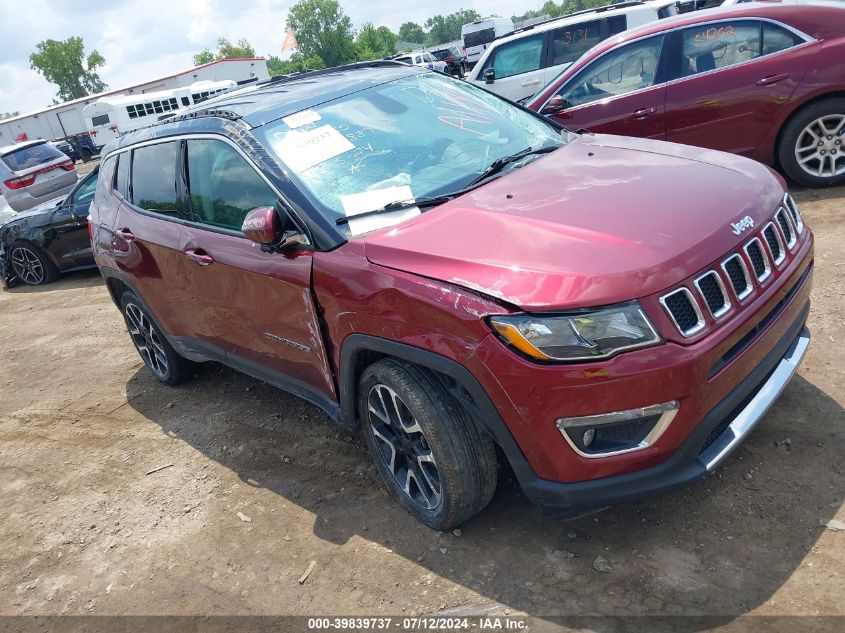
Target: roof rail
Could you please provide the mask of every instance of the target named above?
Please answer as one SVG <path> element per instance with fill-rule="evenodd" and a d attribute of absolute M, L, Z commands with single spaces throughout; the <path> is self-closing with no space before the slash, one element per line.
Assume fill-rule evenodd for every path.
<path fill-rule="evenodd" d="M 626 1 L 571 13 L 541 21 L 533 24 L 515 29 L 509 32 L 496 37 L 495 39 L 499 39 L 523 32 L 532 30 L 536 27 L 577 16 L 590 14 L 601 13 L 613 10 L 645 5 L 646 3 L 642 0 L 626 0 Z"/>
<path fill-rule="evenodd" d="M 324 75 L 339 71 L 354 70 L 375 67 L 392 67 L 398 64 L 403 66 L 405 65 L 394 61 L 382 59 L 383 60 L 375 60 L 359 62 L 322 69 L 297 71 L 298 72 L 282 75 L 278 75 L 258 83 L 257 85 L 267 86 L 296 80 Z"/>
<path fill-rule="evenodd" d="M 206 117 L 224 118 L 231 120 L 237 120 L 241 119 L 241 115 L 231 110 L 212 108 L 205 109 L 179 114 L 173 116 L 152 124 L 150 127 L 160 124 Z"/>

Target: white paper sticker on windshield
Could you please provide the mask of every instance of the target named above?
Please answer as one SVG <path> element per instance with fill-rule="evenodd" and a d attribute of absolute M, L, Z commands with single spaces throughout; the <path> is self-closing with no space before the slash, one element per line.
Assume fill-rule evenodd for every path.
<path fill-rule="evenodd" d="M 413 207 L 392 212 L 385 212 L 354 219 L 354 216 L 381 208 L 393 202 L 414 202 L 414 197 L 409 186 L 404 185 L 341 196 L 341 200 L 346 216 L 350 218 L 348 225 L 352 235 L 357 235 L 393 225 L 420 214 L 419 208 Z"/>
<path fill-rule="evenodd" d="M 325 125 L 308 131 L 293 130 L 287 133 L 282 141 L 277 143 L 275 147 L 280 157 L 297 173 L 301 173 L 319 164 L 355 148 L 351 142 L 330 125 Z"/>
<path fill-rule="evenodd" d="M 282 121 L 290 128 L 297 128 L 321 120 L 320 116 L 316 111 L 308 109 L 282 118 Z"/>

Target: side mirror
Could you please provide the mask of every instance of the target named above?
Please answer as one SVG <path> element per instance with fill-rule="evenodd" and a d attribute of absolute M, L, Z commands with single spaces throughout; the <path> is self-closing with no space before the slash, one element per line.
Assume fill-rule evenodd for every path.
<path fill-rule="evenodd" d="M 486 84 L 491 84 L 495 82 L 495 72 L 494 68 L 489 68 L 483 71 L 483 76 Z"/>
<path fill-rule="evenodd" d="M 269 252 L 278 251 L 297 246 L 309 245 L 308 237 L 296 226 L 286 212 L 280 211 L 273 207 L 267 206 L 256 208 L 247 213 L 242 224 L 242 231 L 246 237 L 260 246 L 262 251 Z"/>
<path fill-rule="evenodd" d="M 562 96 L 556 95 L 549 100 L 549 102 L 541 109 L 541 114 L 546 115 L 553 115 L 562 112 L 565 108 L 565 101 Z"/>

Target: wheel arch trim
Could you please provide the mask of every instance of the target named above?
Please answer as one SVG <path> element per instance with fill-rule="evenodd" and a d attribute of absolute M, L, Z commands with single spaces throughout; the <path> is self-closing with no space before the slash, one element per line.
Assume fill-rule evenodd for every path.
<path fill-rule="evenodd" d="M 356 397 L 358 378 L 365 367 L 359 367 L 358 360 L 362 354 L 372 353 L 409 362 L 447 376 L 460 385 L 472 398 L 480 416 L 471 416 L 484 432 L 491 436 L 505 454 L 521 485 L 537 479 L 536 475 L 495 406 L 481 385 L 468 369 L 457 362 L 439 354 L 403 343 L 370 335 L 357 333 L 346 336 L 341 346 L 339 384 L 341 423 L 348 428 L 358 428 Z"/>

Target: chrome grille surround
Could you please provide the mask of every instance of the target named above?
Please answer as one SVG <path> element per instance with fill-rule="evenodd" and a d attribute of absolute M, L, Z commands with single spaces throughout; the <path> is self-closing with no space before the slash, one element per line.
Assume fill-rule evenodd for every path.
<path fill-rule="evenodd" d="M 705 270 L 690 280 L 659 297 L 659 302 L 675 327 L 684 338 L 693 337 L 735 310 L 741 309 L 742 302 L 753 295 L 755 290 L 766 286 L 767 282 L 786 268 L 799 246 L 805 228 L 794 200 L 786 193 L 783 200 L 769 220 L 749 237 L 746 242 L 725 256 L 719 264 Z M 708 316 L 705 320 L 705 305 Z"/>
<path fill-rule="evenodd" d="M 784 204 L 788 211 L 795 227 L 798 236 L 802 235 L 804 230 L 804 225 L 802 217 L 794 200 L 790 194 L 786 193 L 784 196 Z"/>
<path fill-rule="evenodd" d="M 694 283 L 704 302 L 714 319 L 718 319 L 727 314 L 730 310 L 732 306 L 727 290 L 719 274 L 714 270 L 708 270 L 707 272 L 695 278 Z M 722 305 L 715 309 L 711 307 L 710 303 L 707 299 L 707 294 L 701 284 L 705 279 L 714 278 L 722 297 Z"/>
<path fill-rule="evenodd" d="M 678 330 L 683 336 L 688 337 L 695 335 L 705 327 L 705 321 L 699 305 L 687 287 L 681 287 L 665 295 L 661 296 L 659 300 Z M 697 317 L 697 323 L 689 328 L 685 329 L 679 323 L 672 309 L 667 304 L 668 300 L 679 293 L 683 293 L 689 302 Z"/>
<path fill-rule="evenodd" d="M 734 253 L 720 263 L 721 268 L 730 281 L 732 279 L 727 267 L 732 260 L 736 260 L 742 272 L 745 282 L 745 287 L 742 291 L 737 290 L 732 281 L 731 286 L 737 299 L 741 302 L 753 292 L 753 287 L 747 265 L 739 253 Z"/>
<path fill-rule="evenodd" d="M 772 269 L 766 251 L 759 238 L 755 236 L 744 245 L 743 250 L 751 263 L 752 261 L 752 270 L 758 282 L 762 283 L 768 279 L 771 275 Z M 751 254 L 750 249 L 755 246 L 759 251 L 764 269 L 762 273 L 758 273 L 754 265 L 754 259 Z"/>
<path fill-rule="evenodd" d="M 762 233 L 765 243 L 768 248 L 769 254 L 774 265 L 779 268 L 786 261 L 786 251 L 780 230 L 773 222 L 769 222 L 763 228 Z M 773 246 L 772 241 L 776 244 Z"/>

